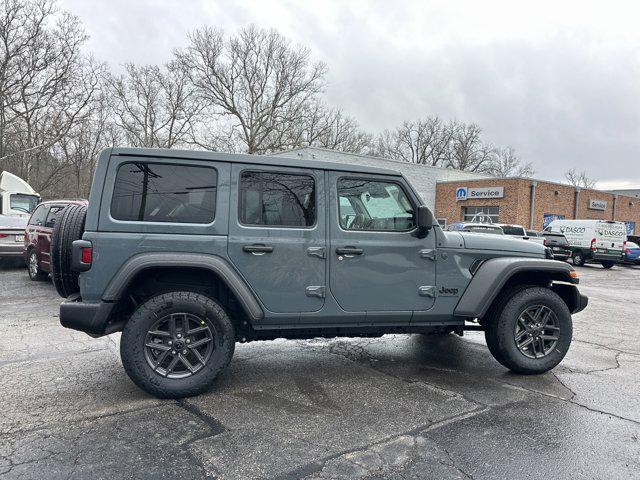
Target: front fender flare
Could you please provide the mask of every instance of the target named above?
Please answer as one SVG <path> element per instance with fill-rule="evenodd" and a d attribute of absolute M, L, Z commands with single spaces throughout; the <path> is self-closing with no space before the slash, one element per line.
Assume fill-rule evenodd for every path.
<path fill-rule="evenodd" d="M 109 283 L 102 296 L 102 300 L 106 302 L 115 302 L 119 300 L 127 287 L 138 273 L 146 269 L 156 267 L 193 267 L 208 270 L 218 275 L 235 295 L 251 319 L 257 321 L 263 318 L 264 313 L 255 295 L 242 278 L 227 261 L 219 256 L 176 252 L 151 252 L 138 254 L 132 257 L 122 266 Z"/>
<path fill-rule="evenodd" d="M 530 258 L 508 257 L 500 257 L 487 260 L 479 267 L 454 310 L 454 315 L 472 318 L 479 318 L 483 317 L 496 297 L 507 282 L 515 275 L 523 272 L 540 273 L 548 274 L 556 280 L 572 283 L 576 283 L 571 276 L 573 269 L 568 263 L 553 260 Z"/>

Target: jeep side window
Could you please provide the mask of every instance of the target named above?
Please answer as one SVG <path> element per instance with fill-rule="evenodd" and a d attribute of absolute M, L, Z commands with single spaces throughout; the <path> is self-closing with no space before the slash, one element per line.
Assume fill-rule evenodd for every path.
<path fill-rule="evenodd" d="M 214 220 L 216 203 L 217 173 L 214 168 L 196 166 L 138 162 L 120 164 L 117 172 L 111 205 L 111 215 L 115 220 L 135 221 L 209 224 Z"/>
<path fill-rule="evenodd" d="M 239 220 L 243 225 L 297 227 L 312 227 L 315 223 L 316 217 L 315 181 L 312 176 L 271 172 L 243 171 L 240 177 L 239 202 Z"/>
<path fill-rule="evenodd" d="M 405 192 L 400 185 L 391 182 L 375 181 L 363 179 L 342 178 L 338 180 L 339 212 L 339 220 L 342 228 L 348 230 L 395 231 L 406 231 L 412 229 L 415 225 L 415 211 Z"/>
<path fill-rule="evenodd" d="M 61 214 L 65 207 L 66 206 L 60 206 L 56 205 L 51 207 L 47 216 L 44 226 L 48 228 L 53 228 L 58 218 Z"/>

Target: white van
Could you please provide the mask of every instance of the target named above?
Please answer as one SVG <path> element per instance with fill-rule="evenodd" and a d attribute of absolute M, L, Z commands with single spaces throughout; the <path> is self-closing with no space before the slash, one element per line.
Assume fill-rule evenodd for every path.
<path fill-rule="evenodd" d="M 568 240 L 574 264 L 581 265 L 588 261 L 600 262 L 604 268 L 610 268 L 616 263 L 622 261 L 626 240 L 626 224 L 621 222 L 598 220 L 553 220 L 544 230 L 548 231 L 562 233 Z"/>

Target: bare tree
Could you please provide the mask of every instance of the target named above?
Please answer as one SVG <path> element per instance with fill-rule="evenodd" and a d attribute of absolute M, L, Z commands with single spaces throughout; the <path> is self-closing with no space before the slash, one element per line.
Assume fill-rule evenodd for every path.
<path fill-rule="evenodd" d="M 493 158 L 490 162 L 487 173 L 497 177 L 531 177 L 535 174 L 535 170 L 530 162 L 523 164 L 512 147 L 508 146 L 503 148 L 495 149 Z"/>
<path fill-rule="evenodd" d="M 476 124 L 455 123 L 451 145 L 445 163 L 446 167 L 460 170 L 478 172 L 487 172 L 494 156 L 494 147 L 490 144 L 485 144 L 481 137 L 482 129 Z"/>
<path fill-rule="evenodd" d="M 129 146 L 150 147 L 171 148 L 179 144 L 184 144 L 193 140 L 193 125 L 202 108 L 198 105 L 193 88 L 187 80 L 186 72 L 175 63 L 171 63 L 162 68 L 158 66 L 138 66 L 131 64 L 125 65 L 126 73 L 118 76 L 109 74 L 106 78 L 111 98 L 111 107 L 116 125 L 120 128 Z"/>
<path fill-rule="evenodd" d="M 304 112 L 299 121 L 294 124 L 284 124 L 276 130 L 275 142 L 283 148 L 293 148 L 307 146 L 311 146 L 336 150 L 353 153 L 368 153 L 372 150 L 373 140 L 372 135 L 363 131 L 354 118 L 346 115 L 339 109 L 328 108 L 317 102 L 313 102 L 304 107 Z"/>
<path fill-rule="evenodd" d="M 250 26 L 227 38 L 222 31 L 205 27 L 189 35 L 190 45 L 186 50 L 176 52 L 176 56 L 187 73 L 209 115 L 221 115 L 228 119 L 226 136 L 248 153 L 263 153 L 280 150 L 285 146 L 281 142 L 289 136 L 282 133 L 303 121 L 308 106 L 323 88 L 326 69 L 323 63 L 311 63 L 309 50 L 302 47 L 292 47 L 289 41 L 273 30 L 265 30 Z"/>
<path fill-rule="evenodd" d="M 38 191 L 45 191 L 57 182 L 63 174 L 65 163 L 52 156 L 50 149 L 88 114 L 89 105 L 98 88 L 98 73 L 101 66 L 83 55 L 80 50 L 87 37 L 77 17 L 67 12 L 57 12 L 52 0 L 4 0 L 0 6 L 0 162 L 4 168 L 8 167 L 32 184 Z"/>
<path fill-rule="evenodd" d="M 586 171 L 579 172 L 574 168 L 573 168 L 565 172 L 565 178 L 570 185 L 583 188 L 594 188 L 596 184 L 596 180 L 591 178 L 587 175 Z"/>
<path fill-rule="evenodd" d="M 54 146 L 52 150 L 54 157 L 63 159 L 69 174 L 67 181 L 62 185 L 64 190 L 61 194 L 72 195 L 79 197 L 88 197 L 98 154 L 102 149 L 118 145 L 122 139 L 122 132 L 111 119 L 111 112 L 106 104 L 108 95 L 106 88 L 93 103 L 90 114 L 83 118 L 82 122 L 75 125 L 63 139 Z"/>
<path fill-rule="evenodd" d="M 456 126 L 452 121 L 446 124 L 436 116 L 416 121 L 406 121 L 394 131 L 386 131 L 378 136 L 377 153 L 385 157 L 401 159 L 408 162 L 436 166 L 443 166 L 449 157 Z"/>

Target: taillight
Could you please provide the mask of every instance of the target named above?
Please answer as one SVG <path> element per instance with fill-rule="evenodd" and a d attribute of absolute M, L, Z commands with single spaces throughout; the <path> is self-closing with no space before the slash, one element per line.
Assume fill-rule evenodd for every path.
<path fill-rule="evenodd" d="M 8 234 L 0 234 L 0 238 L 4 238 L 8 237 Z"/>
<path fill-rule="evenodd" d="M 85 247 L 81 249 L 81 262 L 84 264 L 91 264 L 92 262 L 92 247 Z"/>
<path fill-rule="evenodd" d="M 631 252 L 630 249 L 625 249 L 625 252 L 628 256 Z"/>
<path fill-rule="evenodd" d="M 543 241 L 543 245 L 546 246 L 547 246 L 547 241 L 546 237 Z"/>
<path fill-rule="evenodd" d="M 591 240 L 591 245 L 590 247 L 591 251 L 595 251 L 596 249 L 596 240 L 595 238 Z"/>

